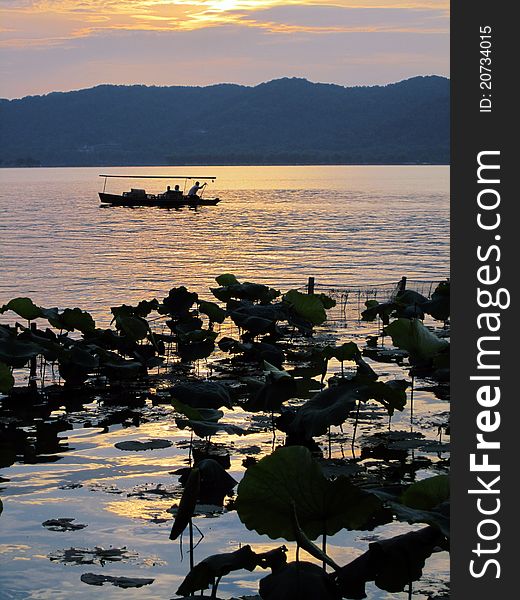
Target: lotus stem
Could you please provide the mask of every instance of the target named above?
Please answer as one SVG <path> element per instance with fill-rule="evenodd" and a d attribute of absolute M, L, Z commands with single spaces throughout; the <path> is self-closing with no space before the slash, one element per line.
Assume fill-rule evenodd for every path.
<path fill-rule="evenodd" d="M 192 520 L 190 517 L 189 524 L 189 530 L 190 558 L 190 569 L 191 571 L 194 567 L 194 556 L 193 535 L 193 525 Z"/>
<path fill-rule="evenodd" d="M 218 586 L 222 576 L 218 576 L 216 580 L 212 587 L 212 591 L 211 598 L 212 600 L 216 600 L 217 596 L 216 597 Z"/>
<path fill-rule="evenodd" d="M 357 407 L 355 420 L 353 432 L 352 443 L 351 445 L 353 454 L 354 454 L 355 441 L 358 423 L 360 407 L 360 400 L 358 399 L 357 403 Z"/>
<path fill-rule="evenodd" d="M 414 379 L 415 379 L 414 375 L 412 375 L 411 382 L 410 403 L 410 431 L 413 432 L 413 427 L 414 407 Z"/>
<path fill-rule="evenodd" d="M 322 544 L 322 550 L 324 554 L 326 554 L 327 548 L 327 536 L 325 532 L 323 533 Z M 327 567 L 325 560 L 324 560 L 322 564 L 324 571 L 326 571 L 326 567 Z"/>

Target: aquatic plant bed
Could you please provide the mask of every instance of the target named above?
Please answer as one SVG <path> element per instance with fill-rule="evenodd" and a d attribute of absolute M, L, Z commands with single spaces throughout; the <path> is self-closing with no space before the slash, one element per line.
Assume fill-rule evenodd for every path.
<path fill-rule="evenodd" d="M 101 329 L 85 310 L 37 307 L 29 298 L 14 298 L 0 309 L 11 322 L 0 326 L 0 495 L 2 502 L 0 551 L 8 568 L 0 572 L 0 585 L 14 598 L 88 598 L 94 589 L 102 598 L 181 598 L 190 596 L 227 599 L 244 597 L 268 600 L 363 598 L 446 598 L 449 594 L 449 282 L 441 283 L 429 299 L 405 289 L 387 302 L 368 301 L 360 318 L 340 326 L 326 323 L 335 301 L 325 295 L 277 290 L 226 274 L 217 278 L 211 302 L 182 287 L 172 289 L 165 298 L 111 308 L 112 326 Z"/>

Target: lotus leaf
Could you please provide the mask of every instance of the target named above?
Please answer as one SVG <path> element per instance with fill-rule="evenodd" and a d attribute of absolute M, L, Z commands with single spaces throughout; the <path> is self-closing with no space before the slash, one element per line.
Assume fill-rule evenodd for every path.
<path fill-rule="evenodd" d="M 296 290 L 291 290 L 283 296 L 284 301 L 301 317 L 314 325 L 319 325 L 325 322 L 327 317 L 324 305 L 319 296 L 311 294 L 304 294 Z"/>
<path fill-rule="evenodd" d="M 409 507 L 424 510 L 431 510 L 440 504 L 448 500 L 450 496 L 449 477 L 445 474 L 424 479 L 413 484 L 401 495 L 400 502 Z"/>
<path fill-rule="evenodd" d="M 234 478 L 230 476 L 219 462 L 210 458 L 206 458 L 199 461 L 196 467 L 200 473 L 200 489 L 198 502 L 202 504 L 210 504 L 219 506 L 223 505 L 224 496 L 231 494 L 237 482 Z M 185 486 L 193 469 L 182 469 L 176 472 L 181 474 L 180 481 Z"/>
<path fill-rule="evenodd" d="M 236 284 L 239 284 L 239 282 L 235 275 L 231 274 L 223 274 L 215 278 L 215 281 L 219 284 L 217 285 L 222 286 L 224 287 Z"/>
<path fill-rule="evenodd" d="M 391 417 L 395 410 L 402 411 L 406 405 L 407 400 L 406 391 L 409 383 L 405 380 L 394 380 L 387 382 L 379 382 L 377 381 L 371 382 L 360 388 L 360 392 L 364 400 L 372 399 L 383 405 Z"/>
<path fill-rule="evenodd" d="M 217 288 L 212 288 L 211 291 L 216 298 L 224 302 L 227 302 L 232 299 L 256 301 L 264 303 L 268 303 L 280 295 L 279 291 L 262 284 L 258 284 L 247 282 L 242 283 L 235 283 Z"/>
<path fill-rule="evenodd" d="M 209 320 L 214 323 L 223 323 L 226 317 L 226 311 L 217 304 L 213 302 L 203 301 L 199 301 L 199 311 L 204 314 L 208 316 Z"/>
<path fill-rule="evenodd" d="M 283 420 L 279 427 L 286 432 L 304 439 L 308 439 L 325 434 L 331 425 L 340 425 L 345 422 L 350 412 L 354 407 L 359 394 L 357 385 L 348 381 L 339 385 L 328 388 L 318 393 L 296 410 L 294 418 L 284 425 Z"/>
<path fill-rule="evenodd" d="M 334 582 L 330 579 L 322 568 L 315 564 L 303 561 L 289 563 L 281 569 L 263 578 L 260 582 L 259 593 L 262 600 L 340 600 L 341 596 Z"/>
<path fill-rule="evenodd" d="M 0 393 L 7 393 L 11 390 L 14 385 L 14 378 L 9 367 L 4 363 L 0 361 Z"/>
<path fill-rule="evenodd" d="M 172 288 L 169 292 L 168 296 L 163 299 L 162 304 L 159 305 L 157 309 L 160 314 L 168 314 L 174 316 L 182 315 L 188 311 L 198 300 L 198 294 L 196 293 L 189 292 L 185 286 L 181 286 L 177 288 Z"/>
<path fill-rule="evenodd" d="M 176 419 L 176 424 L 180 429 L 184 429 L 187 427 L 191 428 L 196 435 L 201 438 L 207 438 L 212 436 L 221 431 L 223 431 L 231 435 L 246 435 L 247 431 L 235 425 L 216 422 L 208 420 L 204 420 L 200 421 L 188 419 L 189 420 Z"/>
<path fill-rule="evenodd" d="M 238 488 L 236 507 L 240 519 L 248 529 L 267 535 L 272 539 L 283 538 L 293 542 L 297 537 L 291 517 L 294 505 L 298 521 L 302 530 L 312 540 L 323 534 L 333 535 L 343 528 L 356 529 L 363 527 L 374 513 L 380 509 L 381 503 L 376 497 L 359 489 L 351 483 L 348 478 L 341 476 L 333 480 L 327 479 L 307 448 L 300 446 L 278 448 L 273 454 L 267 456 L 248 468 Z"/>
<path fill-rule="evenodd" d="M 396 594 L 407 589 L 411 581 L 415 581 L 421 578 L 425 561 L 432 553 L 435 547 L 443 543 L 444 539 L 437 529 L 429 527 L 420 530 L 411 532 L 388 539 L 370 543 L 368 551 L 344 567 L 334 575 L 339 587 L 342 597 L 352 599 L 361 599 L 366 597 L 365 583 L 373 580 L 378 588 Z"/>
<path fill-rule="evenodd" d="M 146 338 L 149 332 L 149 327 L 148 323 L 144 318 L 136 316 L 119 314 L 115 318 L 116 327 L 126 336 L 131 340 L 135 342 Z"/>
<path fill-rule="evenodd" d="M 42 309 L 36 305 L 34 303 L 30 298 L 24 297 L 19 297 L 11 300 L 0 309 L 0 314 L 10 310 L 19 315 L 20 317 L 29 321 L 43 317 Z"/>
<path fill-rule="evenodd" d="M 249 545 L 247 545 L 234 552 L 214 555 L 208 557 L 196 565 L 188 574 L 180 586 L 176 593 L 182 596 L 187 596 L 193 594 L 198 591 L 207 589 L 218 579 L 232 571 L 244 569 L 252 572 L 258 564 L 258 556 L 254 553 Z"/>
<path fill-rule="evenodd" d="M 83 573 L 80 578 L 82 582 L 90 585 L 101 586 L 105 583 L 110 583 L 115 586 L 125 589 L 130 588 L 139 588 L 143 586 L 152 584 L 155 579 L 143 578 L 117 577 L 113 576 L 101 575 L 90 573 Z"/>
<path fill-rule="evenodd" d="M 223 406 L 228 408 L 232 408 L 231 399 L 227 388 L 223 385 L 219 383 L 210 381 L 196 382 L 184 383 L 176 385 L 171 389 L 171 396 L 175 399 L 194 408 L 219 408 Z"/>
<path fill-rule="evenodd" d="M 197 421 L 205 421 L 216 422 L 225 415 L 222 411 L 211 408 L 201 408 L 197 409 L 174 398 L 173 398 L 171 402 L 176 412 L 177 412 L 185 416 L 190 420 Z"/>
<path fill-rule="evenodd" d="M 58 315 L 58 322 L 56 323 L 52 322 L 51 318 L 47 318 L 51 324 L 57 328 L 61 329 L 65 329 L 70 331 L 75 330 L 85 333 L 93 332 L 95 329 L 95 322 L 93 318 L 89 313 L 78 308 L 74 308 L 72 309 L 66 308 L 62 313 Z"/>
<path fill-rule="evenodd" d="M 12 334 L 0 338 L 0 361 L 11 367 L 20 368 L 26 365 L 30 359 L 42 353 L 43 349 L 41 346 L 33 342 L 20 339 Z"/>
<path fill-rule="evenodd" d="M 385 328 L 385 333 L 391 336 L 394 345 L 409 352 L 411 360 L 426 361 L 431 359 L 449 346 L 449 342 L 438 337 L 424 326 L 419 319 L 407 319 L 401 318 L 394 321 Z"/>
<path fill-rule="evenodd" d="M 182 495 L 174 522 L 170 534 L 170 540 L 176 540 L 183 532 L 189 523 L 194 513 L 198 496 L 199 497 L 201 481 L 200 472 L 198 468 L 191 469 Z"/>
<path fill-rule="evenodd" d="M 325 294 L 321 293 L 316 295 L 318 296 L 318 297 L 322 303 L 325 309 L 328 310 L 336 306 L 336 300 L 331 297 L 330 297 Z"/>
<path fill-rule="evenodd" d="M 361 353 L 357 345 L 353 342 L 348 342 L 336 347 L 325 347 L 323 350 L 324 355 L 328 358 L 335 358 L 341 362 L 348 361 L 352 361 L 357 362 L 358 359 L 361 358 Z"/>

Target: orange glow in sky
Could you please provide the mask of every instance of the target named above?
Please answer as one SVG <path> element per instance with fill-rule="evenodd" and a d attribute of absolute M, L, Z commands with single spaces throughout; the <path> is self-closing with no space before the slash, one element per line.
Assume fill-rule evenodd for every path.
<path fill-rule="evenodd" d="M 0 95 L 9 97 L 89 86 L 101 83 L 139 83 L 163 85 L 203 85 L 225 81 L 250 84 L 282 76 L 299 76 L 346 85 L 385 83 L 420 74 L 448 75 L 449 33 L 449 2 L 441 0 L 84 0 L 3 0 L 0 39 L 2 85 Z"/>

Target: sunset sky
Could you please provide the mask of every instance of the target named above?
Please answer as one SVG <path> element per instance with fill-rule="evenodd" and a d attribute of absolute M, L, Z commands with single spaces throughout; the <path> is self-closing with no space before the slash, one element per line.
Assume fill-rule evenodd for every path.
<path fill-rule="evenodd" d="M 113 0 L 0 0 L 0 96 L 6 98 L 89 87 L 101 83 L 163 85 L 204 85 L 223 82 L 253 84 L 279 77 L 290 76 L 305 77 L 311 80 L 349 85 L 383 84 L 422 74 L 449 75 L 449 0 Z"/>

